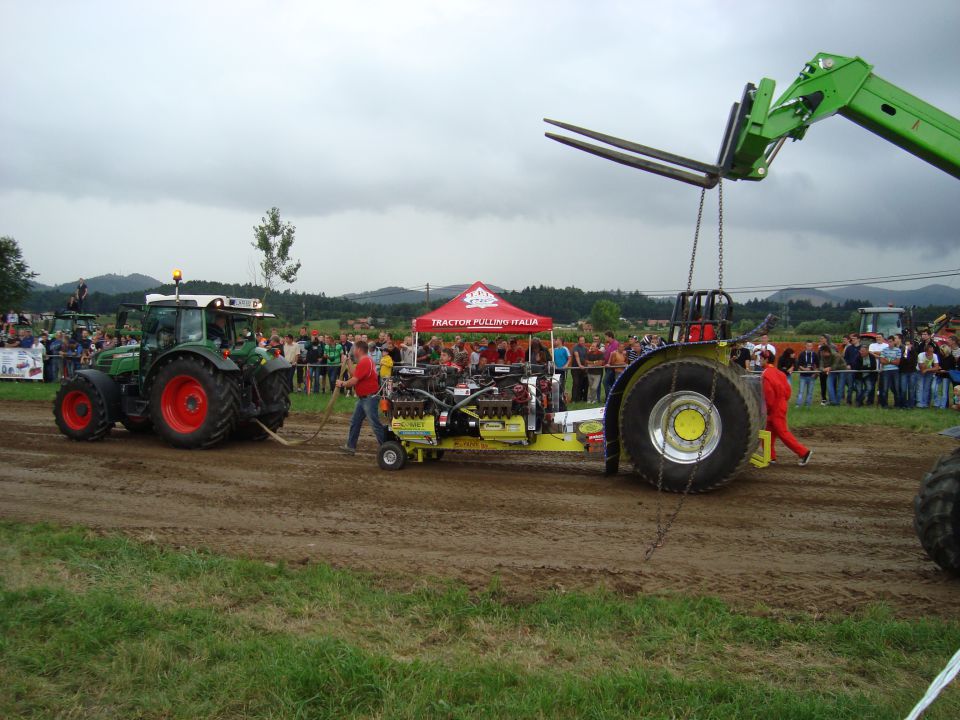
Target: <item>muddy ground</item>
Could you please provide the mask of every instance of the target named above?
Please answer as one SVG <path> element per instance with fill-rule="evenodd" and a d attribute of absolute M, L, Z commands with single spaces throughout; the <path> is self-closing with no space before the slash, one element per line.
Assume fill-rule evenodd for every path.
<path fill-rule="evenodd" d="M 960 580 L 948 576 L 927 559 L 912 531 L 912 501 L 920 476 L 955 442 L 943 437 L 884 428 L 840 427 L 802 430 L 798 435 L 816 451 L 810 466 L 799 469 L 784 450 L 781 465 L 764 470 L 751 469 L 722 491 L 688 498 L 665 545 L 646 562 L 643 552 L 654 536 L 658 503 L 669 512 L 678 501 L 624 474 L 605 478 L 599 462 L 565 454 L 448 454 L 444 460 L 389 473 L 378 470 L 368 429 L 354 458 L 336 452 L 346 433 L 346 418 L 336 417 L 314 443 L 290 449 L 271 443 L 230 443 L 211 451 L 172 450 L 153 435 L 132 435 L 118 426 L 102 443 L 71 443 L 58 433 L 48 403 L 13 402 L 0 406 L 0 518 L 77 524 L 176 545 L 201 546 L 235 555 L 363 569 L 402 584 L 425 575 L 458 578 L 482 588 L 497 574 L 508 593 L 522 598 L 544 588 L 575 589 L 601 585 L 628 593 L 660 591 L 717 595 L 742 608 L 761 603 L 778 609 L 832 612 L 884 600 L 902 617 L 929 614 L 956 617 L 960 608 Z M 292 415 L 282 432 L 290 438 L 308 435 L 317 415 Z"/>

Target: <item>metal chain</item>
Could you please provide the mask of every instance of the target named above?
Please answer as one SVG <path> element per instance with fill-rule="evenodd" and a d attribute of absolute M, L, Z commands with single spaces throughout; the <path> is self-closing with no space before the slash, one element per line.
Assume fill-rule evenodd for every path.
<path fill-rule="evenodd" d="M 721 177 L 718 181 L 718 278 L 718 289 L 723 292 L 724 278 L 724 242 L 723 191 L 723 181 Z"/>
<path fill-rule="evenodd" d="M 702 454 L 710 431 L 717 384 L 718 373 L 715 369 L 712 375 L 709 402 L 709 411 L 705 421 L 705 425 L 698 449 L 697 460 L 693 465 L 683 492 L 676 505 L 664 524 L 662 506 L 663 478 L 665 464 L 666 432 L 663 433 L 657 479 L 657 508 L 656 514 L 657 526 L 656 535 L 645 551 L 644 560 L 649 560 L 657 549 L 663 546 L 666 536 L 672 527 L 680 512 L 693 484 L 702 459 Z M 692 291 L 692 280 L 696 259 L 706 188 L 701 191 L 687 283 L 687 292 Z M 718 201 L 718 234 L 719 274 L 718 285 L 721 292 L 723 288 L 723 200 L 721 179 L 718 183 L 719 190 Z M 670 396 L 675 394 L 679 367 L 679 363 L 674 363 L 670 391 Z M 677 359 L 679 359 L 682 341 L 677 347 Z M 719 362 L 719 347 L 717 361 Z"/>
<path fill-rule="evenodd" d="M 692 278 L 694 271 L 701 227 L 704 204 L 706 192 L 706 188 L 702 188 L 700 197 L 694 237 L 688 273 L 688 279 L 686 289 L 688 293 L 692 288 Z"/>

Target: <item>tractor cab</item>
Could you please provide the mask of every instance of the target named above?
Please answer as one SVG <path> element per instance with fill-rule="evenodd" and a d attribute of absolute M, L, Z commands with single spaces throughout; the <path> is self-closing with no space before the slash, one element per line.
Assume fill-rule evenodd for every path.
<path fill-rule="evenodd" d="M 97 315 L 88 313 L 66 312 L 59 312 L 54 314 L 51 325 L 48 332 L 53 335 L 61 331 L 65 336 L 79 340 L 83 330 L 87 330 L 91 336 L 98 330 Z"/>
<path fill-rule="evenodd" d="M 145 304 L 122 304 L 118 312 L 115 327 L 125 329 L 121 332 L 140 338 L 139 348 L 127 346 L 99 354 L 97 368 L 115 375 L 123 372 L 120 366 L 114 364 L 116 360 L 126 361 L 141 378 L 146 378 L 150 369 L 159 358 L 171 351 L 191 349 L 195 351 L 215 355 L 239 365 L 250 359 L 250 355 L 255 353 L 256 346 L 252 339 L 257 321 L 275 316 L 258 310 L 262 305 L 261 300 L 213 295 L 186 295 L 168 296 L 153 294 L 147 296 Z"/>
<path fill-rule="evenodd" d="M 733 303 L 731 297 L 725 292 L 718 290 L 697 290 L 678 293 L 665 342 L 670 343 L 680 343 L 717 340 L 727 340 L 731 338 L 731 325 L 733 318 Z"/>
<path fill-rule="evenodd" d="M 862 343 L 865 338 L 872 342 L 877 342 L 883 340 L 891 335 L 904 334 L 903 322 L 905 310 L 899 307 L 867 307 L 858 309 L 860 316 L 859 336 Z"/>

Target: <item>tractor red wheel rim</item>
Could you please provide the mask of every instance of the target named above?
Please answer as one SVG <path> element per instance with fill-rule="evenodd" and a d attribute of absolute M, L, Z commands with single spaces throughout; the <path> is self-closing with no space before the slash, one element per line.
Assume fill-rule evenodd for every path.
<path fill-rule="evenodd" d="M 191 376 L 181 375 L 173 378 L 164 388 L 161 399 L 161 409 L 164 419 L 169 427 L 178 433 L 187 434 L 194 432 L 200 428 L 206 419 L 208 411 L 208 402 L 207 395 L 201 383 Z"/>
<path fill-rule="evenodd" d="M 86 392 L 76 390 L 72 390 L 66 394 L 61 403 L 61 414 L 65 423 L 71 430 L 78 431 L 85 429 L 90 424 L 92 417 L 92 404 Z"/>

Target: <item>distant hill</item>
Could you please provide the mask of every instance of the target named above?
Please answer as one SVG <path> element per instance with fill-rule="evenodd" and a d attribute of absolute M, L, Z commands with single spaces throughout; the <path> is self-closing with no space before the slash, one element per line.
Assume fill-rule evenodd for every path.
<path fill-rule="evenodd" d="M 766 299 L 772 302 L 808 301 L 815 306 L 820 306 L 826 303 L 841 303 L 851 300 L 863 300 L 871 305 L 884 306 L 891 304 L 895 306 L 907 307 L 915 305 L 923 307 L 931 305 L 944 306 L 960 306 L 960 289 L 940 284 L 932 284 L 921 288 L 910 290 L 895 290 L 867 285 L 853 285 L 825 290 L 810 288 L 788 288 L 775 292 Z"/>
<path fill-rule="evenodd" d="M 408 290 L 402 287 L 390 286 L 367 292 L 346 294 L 342 297 L 361 303 L 367 302 L 388 305 L 406 303 L 417 304 L 426 302 L 426 291 Z M 451 299 L 470 287 L 469 284 L 438 287 L 430 289 L 430 301 L 441 299 Z M 487 285 L 493 292 L 504 293 L 504 289 L 493 285 Z"/>
<path fill-rule="evenodd" d="M 127 275 L 109 273 L 85 279 L 87 284 L 89 293 L 118 294 L 132 292 L 138 292 L 157 287 L 161 285 L 161 281 L 146 275 L 135 273 Z M 51 286 L 40 283 L 33 283 L 33 289 L 40 291 L 55 291 L 70 295 L 76 290 L 77 280 L 69 282 Z"/>

